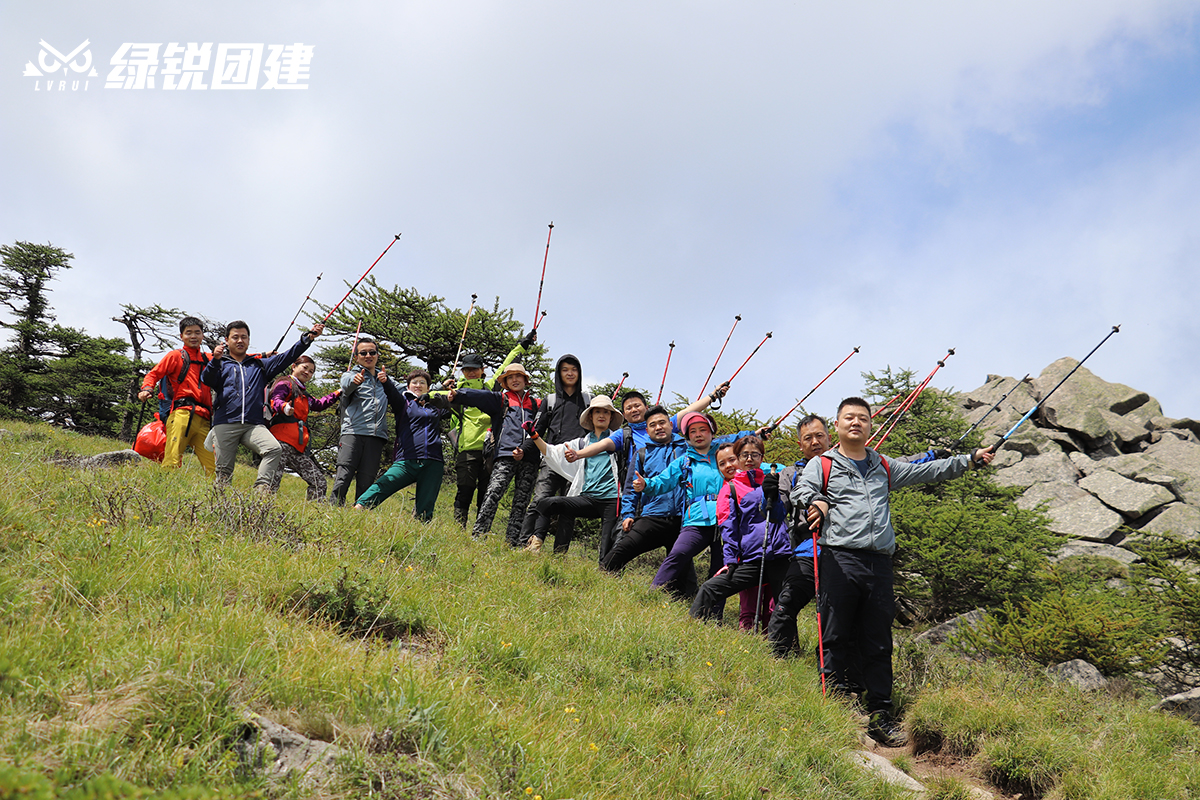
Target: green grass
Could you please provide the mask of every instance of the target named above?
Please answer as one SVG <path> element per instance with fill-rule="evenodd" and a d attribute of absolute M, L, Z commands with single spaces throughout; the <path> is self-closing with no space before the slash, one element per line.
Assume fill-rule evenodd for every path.
<path fill-rule="evenodd" d="M 193 459 L 173 473 L 148 464 L 91 474 L 46 463 L 56 450 L 89 454 L 117 448 L 117 444 L 10 422 L 0 445 L 0 798 L 55 796 L 308 797 L 299 784 L 271 784 L 243 768 L 233 748 L 251 711 L 343 748 L 339 779 L 322 796 L 589 798 L 884 798 L 901 796 L 849 766 L 843 753 L 857 746 L 857 723 L 845 705 L 820 697 L 814 660 L 815 628 L 808 612 L 801 620 L 801 659 L 775 661 L 762 638 L 692 621 L 684 608 L 648 587 L 655 563 L 647 557 L 618 579 L 601 573 L 587 549 L 561 557 L 510 551 L 502 542 L 503 513 L 490 540 L 476 543 L 450 521 L 450 491 L 443 491 L 433 524 L 415 523 L 409 491 L 367 514 L 305 503 L 303 482 L 288 476 L 274 504 L 251 496 L 252 472 L 239 466 L 233 492 L 216 496 Z M 1145 699 L 1085 698 L 1048 685 L 1035 669 L 905 655 L 898 658 L 900 694 L 919 738 L 981 760 L 981 771 L 1063 797 L 1183 797 L 1200 795 L 1200 735 L 1188 723 L 1143 712 Z"/>

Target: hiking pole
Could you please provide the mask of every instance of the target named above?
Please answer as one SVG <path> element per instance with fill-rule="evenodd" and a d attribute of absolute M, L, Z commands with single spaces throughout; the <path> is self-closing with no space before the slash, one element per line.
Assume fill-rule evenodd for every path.
<path fill-rule="evenodd" d="M 535 308 L 535 321 L 533 327 L 535 331 L 541 321 L 538 315 L 542 293 L 550 243 L 551 238 L 554 225 L 552 221 L 549 224 L 549 228 L 541 277 L 539 284 L 539 288 L 536 307 Z"/>
<path fill-rule="evenodd" d="M 135 430 L 139 431 L 141 430 L 142 424 L 144 418 L 144 414 L 148 400 L 143 400 L 141 404 L 141 408 L 139 413 L 137 426 Z M 135 436 L 136 439 L 136 433 Z"/>
<path fill-rule="evenodd" d="M 812 530 L 814 578 L 814 597 L 816 601 L 817 617 L 818 650 L 822 692 L 823 696 L 827 695 L 824 647 L 823 644 L 823 634 L 821 614 L 821 604 L 818 559 L 818 538 L 819 528 Z"/>
<path fill-rule="evenodd" d="M 1011 393 L 1020 385 L 1028 380 L 1030 376 L 1028 374 L 1023 378 L 1017 382 L 978 420 L 961 436 L 952 445 L 950 449 L 954 449 L 964 441 L 966 437 L 978 427 L 992 412 L 996 410 Z"/>
<path fill-rule="evenodd" d="M 711 379 L 714 372 L 732 335 L 738 324 L 742 319 L 740 315 L 735 315 L 735 321 L 727 338 L 720 351 L 716 360 L 709 373 L 698 397 L 703 397 L 708 383 Z"/>
<path fill-rule="evenodd" d="M 457 370 L 459 361 L 464 343 L 467 330 L 477 296 L 474 292 L 471 296 L 471 302 L 466 317 L 463 330 L 453 366 L 450 374 L 452 379 Z"/>
<path fill-rule="evenodd" d="M 765 342 L 773 336 L 773 332 L 768 332 L 743 363 L 738 368 L 732 376 L 725 382 L 720 385 L 728 386 L 755 355 Z M 715 410 L 720 408 L 720 397 L 709 406 Z"/>
<path fill-rule="evenodd" d="M 612 394 L 610 399 L 615 401 L 618 395 L 618 394 L 629 374 L 628 372 L 623 372 L 622 377 L 620 381 L 617 385 Z"/>
<path fill-rule="evenodd" d="M 300 314 L 311 297 L 323 275 L 323 272 L 317 276 L 316 280 L 292 320 L 287 327 L 274 349 L 276 352 L 280 349 L 288 333 L 295 324 Z"/>
<path fill-rule="evenodd" d="M 905 393 L 901 391 L 894 396 L 876 410 L 872 415 L 872 419 L 873 419 L 886 410 L 897 400 L 901 398 Z"/>
<path fill-rule="evenodd" d="M 937 366 L 890 417 L 885 425 L 886 429 L 881 428 L 882 436 L 873 446 L 877 450 L 898 424 L 903 415 L 908 411 L 927 387 L 938 371 L 945 366 L 945 361 L 951 356 L 955 354 L 955 348 L 950 348 L 946 356 L 937 362 Z M 872 446 L 869 441 L 867 446 Z"/>
<path fill-rule="evenodd" d="M 346 294 L 326 315 L 322 320 L 322 323 L 326 322 L 355 290 L 358 286 L 367 276 L 388 251 L 394 243 L 400 239 L 401 234 L 398 233 L 376 260 L 371 265 L 355 283 Z"/>
<path fill-rule="evenodd" d="M 919 393 L 932 377 L 936 369 L 907 394 L 901 404 L 892 410 L 892 412 L 871 438 L 885 430 L 896 418 L 902 408 Z M 881 412 L 892 404 L 897 399 L 906 393 L 902 390 L 882 407 L 872 415 L 872 421 Z M 947 358 L 954 353 L 953 347 L 948 353 Z M 940 367 L 942 362 L 938 362 Z"/>
<path fill-rule="evenodd" d="M 353 366 L 355 356 L 362 322 L 360 319 L 356 328 L 355 335 L 350 354 L 350 358 L 346 372 L 350 372 Z"/>
<path fill-rule="evenodd" d="M 1029 410 L 1007 433 L 1003 435 L 997 443 L 990 448 L 994 454 L 999 450 L 1023 423 L 1039 410 L 1054 392 L 1066 382 L 1083 364 L 1093 354 L 1113 335 L 1119 332 L 1121 325 L 1114 325 L 1109 333 L 1081 361 L 1060 380 L 1058 384 Z"/>
<path fill-rule="evenodd" d="M 660 404 L 662 395 L 665 385 L 665 381 L 669 367 L 669 363 L 675 346 L 674 340 L 669 343 L 669 351 L 661 383 L 660 384 L 660 389 L 656 401 L 656 405 Z"/>
<path fill-rule="evenodd" d="M 802 406 L 805 401 L 826 381 L 844 365 L 852 356 L 860 351 L 860 347 L 856 346 L 848 356 L 844 359 L 823 379 L 787 412 L 768 428 L 768 431 L 773 431 L 789 416 Z"/>

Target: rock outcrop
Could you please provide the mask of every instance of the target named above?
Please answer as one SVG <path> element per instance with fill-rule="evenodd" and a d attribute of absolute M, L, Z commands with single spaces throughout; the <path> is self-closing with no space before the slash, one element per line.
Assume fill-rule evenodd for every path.
<path fill-rule="evenodd" d="M 1127 546 L 1137 541 L 1136 532 L 1171 533 L 1188 540 L 1200 540 L 1200 421 L 1166 418 L 1159 402 L 1145 392 L 1121 384 L 1106 382 L 1082 366 L 1045 402 L 1040 411 L 1013 436 L 995 460 L 998 484 L 1026 488 L 1017 505 L 1026 509 L 1041 507 L 1051 519 L 1051 529 L 1069 538 L 1058 556 L 1095 555 L 1131 564 L 1137 557 Z M 1015 378 L 990 375 L 983 386 L 957 396 L 959 408 L 968 422 L 975 423 L 1009 390 L 1013 390 L 996 411 L 986 417 L 979 427 L 987 443 L 1005 432 L 1079 363 L 1066 357 L 1047 366 L 1037 378 L 1018 382 Z"/>

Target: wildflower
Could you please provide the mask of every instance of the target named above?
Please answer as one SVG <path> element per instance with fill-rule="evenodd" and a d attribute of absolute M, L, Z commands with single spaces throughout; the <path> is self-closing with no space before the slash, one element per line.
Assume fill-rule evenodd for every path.
<path fill-rule="evenodd" d="M 568 714 L 576 712 L 576 708 L 572 705 L 570 705 L 565 708 L 564 713 L 568 713 Z"/>
<path fill-rule="evenodd" d="M 788 732 L 788 728 L 787 727 L 783 727 L 782 729 L 781 727 L 781 732 L 785 733 Z"/>
<path fill-rule="evenodd" d="M 590 742 L 588 746 L 590 751 L 594 752 L 598 751 L 598 747 L 594 742 Z"/>
<path fill-rule="evenodd" d="M 542 796 L 540 794 L 538 795 L 534 795 L 534 796 L 533 800 L 542 800 Z"/>
<path fill-rule="evenodd" d="M 406 568 L 406 572 L 412 572 L 414 569 L 412 565 L 408 565 Z"/>
<path fill-rule="evenodd" d="M 526 795 L 530 795 L 533 794 L 533 790 L 534 791 L 532 787 L 526 787 L 525 792 Z"/>
<path fill-rule="evenodd" d="M 726 713 L 724 709 L 721 709 L 716 712 L 718 716 L 724 716 Z"/>
<path fill-rule="evenodd" d="M 512 644 L 512 642 L 507 642 L 501 641 L 501 645 L 502 649 L 509 648 Z"/>
<path fill-rule="evenodd" d="M 711 667 L 713 666 L 713 663 L 710 661 L 706 661 L 706 666 Z"/>

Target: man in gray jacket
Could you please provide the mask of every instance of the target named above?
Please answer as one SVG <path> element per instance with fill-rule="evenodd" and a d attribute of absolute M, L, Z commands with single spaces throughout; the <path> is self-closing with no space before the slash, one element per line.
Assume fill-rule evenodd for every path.
<path fill-rule="evenodd" d="M 958 478 L 973 466 L 991 463 L 994 453 L 989 449 L 915 465 L 892 459 L 866 447 L 872 427 L 870 406 L 860 398 L 847 398 L 839 405 L 835 427 L 840 442 L 836 448 L 808 462 L 792 494 L 793 504 L 806 508 L 809 525 L 821 525 L 819 568 L 821 594 L 818 600 L 825 652 L 825 677 L 835 691 L 848 693 L 851 675 L 859 676 L 865 689 L 865 705 L 870 718 L 868 734 L 879 743 L 891 747 L 903 746 L 908 738 L 892 715 L 892 624 L 894 609 L 892 556 L 897 546 L 890 516 L 889 493 L 894 488 Z"/>
<path fill-rule="evenodd" d="M 385 367 L 379 366 L 379 348 L 377 342 L 367 336 L 360 336 L 355 344 L 355 366 L 341 377 L 342 402 L 341 428 L 332 497 L 332 501 L 338 505 L 344 504 L 352 479 L 355 484 L 355 500 L 371 487 L 377 478 L 384 448 L 388 439 L 388 416 L 389 404 L 383 385 L 388 379 Z"/>

